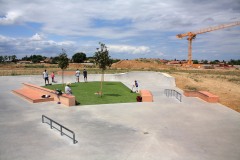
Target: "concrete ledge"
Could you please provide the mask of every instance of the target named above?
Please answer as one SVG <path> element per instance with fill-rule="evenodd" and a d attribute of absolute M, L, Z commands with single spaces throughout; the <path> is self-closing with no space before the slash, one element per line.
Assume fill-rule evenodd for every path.
<path fill-rule="evenodd" d="M 152 93 L 148 90 L 140 90 L 140 94 L 142 98 L 142 102 L 153 102 L 153 97 Z"/>
<path fill-rule="evenodd" d="M 75 75 L 76 73 L 76 71 L 64 71 L 63 74 L 66 75 Z M 62 71 L 58 71 L 57 73 L 58 75 L 62 75 Z"/>
<path fill-rule="evenodd" d="M 31 90 L 32 89 L 23 88 L 22 89 L 14 90 L 13 89 L 13 93 L 14 93 L 24 98 L 33 103 L 46 102 L 50 101 L 54 101 L 54 98 L 53 97 L 45 98 L 40 97 L 43 95 L 39 93 L 39 92 Z"/>
<path fill-rule="evenodd" d="M 219 97 L 213 94 L 206 91 L 184 91 L 184 95 L 188 97 L 197 97 L 203 99 L 203 100 L 208 102 L 211 103 L 215 103 L 219 102 Z"/>
<path fill-rule="evenodd" d="M 34 103 L 43 102 L 44 102 L 43 99 L 49 99 L 47 98 L 38 98 L 41 97 L 43 95 L 50 95 L 51 98 L 55 101 L 60 102 L 65 105 L 68 106 L 75 106 L 75 96 L 64 94 L 63 94 L 59 96 L 55 93 L 55 91 L 45 88 L 28 83 L 23 83 L 23 88 L 17 90 L 13 90 L 14 93 L 16 93 L 21 96 Z"/>

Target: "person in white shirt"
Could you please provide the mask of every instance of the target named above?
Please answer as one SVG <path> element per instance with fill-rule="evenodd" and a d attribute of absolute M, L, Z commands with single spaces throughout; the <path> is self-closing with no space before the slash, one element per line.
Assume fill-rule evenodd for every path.
<path fill-rule="evenodd" d="M 76 78 L 76 81 L 79 82 L 80 72 L 78 68 L 75 74 Z"/>
<path fill-rule="evenodd" d="M 70 83 L 66 83 L 65 90 L 65 94 L 72 95 L 72 91 L 70 87 Z"/>
<path fill-rule="evenodd" d="M 49 85 L 49 82 L 47 70 L 46 69 L 43 73 L 43 78 L 45 82 L 45 86 L 46 85 L 46 81 L 47 81 Z"/>

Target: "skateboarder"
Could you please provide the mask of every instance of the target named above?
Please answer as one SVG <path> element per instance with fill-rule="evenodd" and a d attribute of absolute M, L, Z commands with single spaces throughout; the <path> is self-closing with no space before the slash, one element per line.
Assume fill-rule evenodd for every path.
<path fill-rule="evenodd" d="M 134 92 L 135 89 L 135 92 L 138 92 L 138 84 L 137 80 L 135 80 L 132 88 L 132 92 Z"/>

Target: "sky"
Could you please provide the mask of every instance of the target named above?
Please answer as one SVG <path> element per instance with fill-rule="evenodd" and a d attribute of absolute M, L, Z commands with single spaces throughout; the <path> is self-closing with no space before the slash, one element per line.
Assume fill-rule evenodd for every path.
<path fill-rule="evenodd" d="M 104 43 L 108 48 L 111 58 L 126 59 L 144 58 L 177 59 L 181 60 L 187 59 L 188 49 L 188 42 L 186 37 L 182 39 L 177 39 L 176 35 L 192 31 L 192 32 L 211 27 L 240 21 L 240 0 L 167 0 L 129 0 L 125 1 L 121 0 L 0 0 L 0 55 L 15 55 L 19 58 L 36 54 L 49 57 L 53 57 L 58 56 L 64 48 L 70 59 L 76 52 L 83 52 L 89 57 L 93 56 L 99 46 L 99 42 Z M 192 59 L 203 60 L 221 60 L 240 59 L 240 25 L 201 34 L 198 34 L 192 45 Z"/>

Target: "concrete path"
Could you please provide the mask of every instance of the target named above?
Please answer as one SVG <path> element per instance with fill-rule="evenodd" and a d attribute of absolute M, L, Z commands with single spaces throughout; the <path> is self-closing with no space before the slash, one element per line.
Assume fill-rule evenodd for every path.
<path fill-rule="evenodd" d="M 174 98 L 168 98 L 163 94 L 164 89 L 169 88 L 180 90 L 176 88 L 174 78 L 164 74 L 156 72 L 132 72 L 124 74 L 105 75 L 105 80 L 110 81 L 121 81 L 130 88 L 135 79 L 139 81 L 140 89 L 148 89 L 152 91 L 154 95 L 154 103 L 129 103 L 98 105 L 76 106 L 70 108 L 52 102 L 33 104 L 11 93 L 11 90 L 16 89 L 21 87 L 23 82 L 27 82 L 39 85 L 44 85 L 42 76 L 24 76 L 0 77 L 0 145 L 0 160 L 40 160 L 44 159 L 55 160 L 77 160 L 81 159 L 86 160 L 171 160 L 240 160 L 240 114 L 220 104 L 212 104 L 202 101 L 201 99 L 184 97 L 182 103 Z M 67 127 L 75 132 L 78 143 L 73 145 L 72 140 L 65 136 L 61 136 L 58 131 L 41 122 L 41 115 L 45 115 Z M 100 75 L 89 75 L 88 80 L 93 81 L 100 80 Z M 75 78 L 72 76 L 67 76 L 64 81 L 74 82 Z M 61 81 L 61 76 L 56 78 Z"/>

